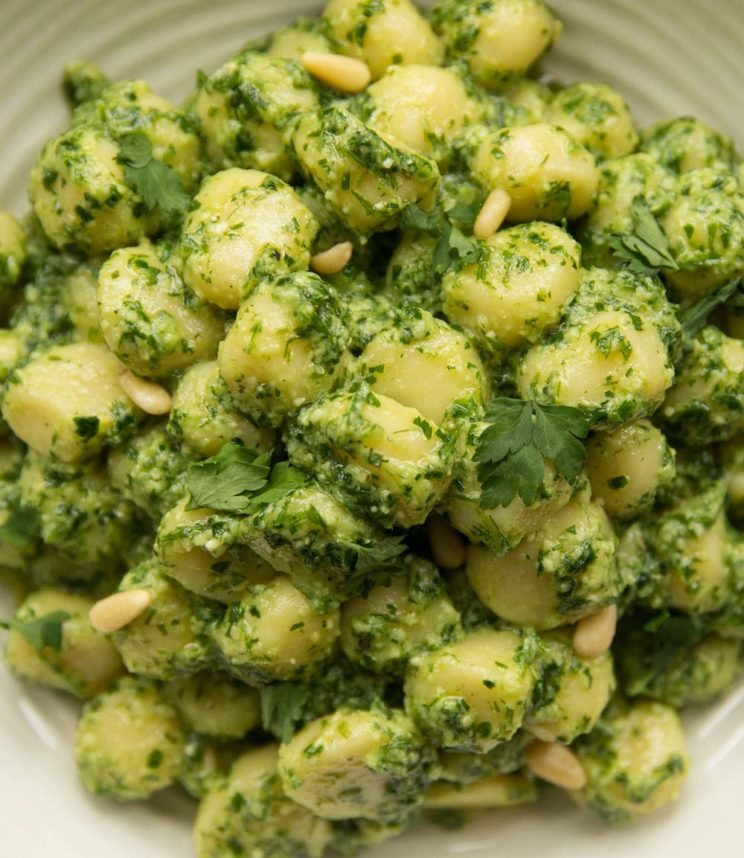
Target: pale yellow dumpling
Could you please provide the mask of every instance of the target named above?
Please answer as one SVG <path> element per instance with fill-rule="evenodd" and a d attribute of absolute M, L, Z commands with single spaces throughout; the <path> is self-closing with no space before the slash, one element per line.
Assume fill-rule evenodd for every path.
<path fill-rule="evenodd" d="M 554 224 L 535 222 L 499 231 L 484 243 L 481 261 L 447 273 L 443 281 L 444 309 L 448 318 L 471 332 L 482 347 L 497 355 L 502 352 L 536 340 L 547 330 L 559 323 L 564 307 L 579 287 L 581 249 L 577 242 L 566 232 Z"/>
<path fill-rule="evenodd" d="M 652 505 L 658 489 L 674 477 L 674 453 L 659 430 L 645 419 L 622 426 L 616 430 L 598 433 L 591 438 L 588 444 L 587 471 L 592 487 L 593 496 L 602 504 L 609 516 L 616 518 L 627 518 L 635 516 Z"/>
<path fill-rule="evenodd" d="M 478 121 L 485 112 L 485 107 L 475 99 L 464 83 L 463 78 L 452 69 L 420 65 L 393 66 L 381 79 L 370 86 L 366 92 L 368 116 L 367 124 L 379 132 L 396 138 L 421 154 L 440 163 L 448 160 L 453 140 L 463 127 Z"/>
<path fill-rule="evenodd" d="M 53 456 L 67 462 L 75 462 L 94 455 L 118 433 L 131 429 L 140 413 L 122 389 L 118 378 L 124 366 L 103 346 L 90 343 L 74 343 L 55 347 L 38 354 L 12 377 L 3 400 L 3 416 L 18 437 L 43 456 Z"/>
<path fill-rule="evenodd" d="M 466 60 L 473 75 L 478 82 L 488 87 L 495 87 L 512 77 L 525 74 L 560 34 L 561 26 L 552 13 L 548 5 L 540 0 L 500 0 L 496 2 L 476 3 L 469 0 L 442 0 L 433 11 L 433 20 L 436 32 L 441 36 L 452 58 Z"/>
<path fill-rule="evenodd" d="M 565 217 L 570 220 L 578 218 L 589 210 L 597 189 L 599 174 L 594 157 L 573 137 L 561 128 L 544 122 L 502 129 L 486 134 L 471 156 L 470 165 L 474 178 L 486 189 L 502 188 L 510 195 L 511 203 L 507 217 L 514 222 L 537 220 L 558 221 Z"/>
<path fill-rule="evenodd" d="M 293 190 L 281 180 L 260 171 L 232 168 L 213 175 L 205 181 L 195 199 L 196 208 L 187 216 L 181 238 L 181 252 L 184 260 L 183 279 L 198 295 L 226 309 L 236 309 L 258 281 L 263 277 L 305 268 L 309 262 L 311 246 L 318 228 L 317 221 Z"/>
<path fill-rule="evenodd" d="M 425 19 L 411 0 L 380 0 L 373 4 L 360 0 L 329 0 L 323 12 L 323 17 L 328 25 L 328 36 L 341 47 L 342 53 L 361 59 L 367 63 L 374 79 L 380 78 L 391 65 L 421 64 L 426 65 L 439 65 L 443 58 L 443 46 Z"/>

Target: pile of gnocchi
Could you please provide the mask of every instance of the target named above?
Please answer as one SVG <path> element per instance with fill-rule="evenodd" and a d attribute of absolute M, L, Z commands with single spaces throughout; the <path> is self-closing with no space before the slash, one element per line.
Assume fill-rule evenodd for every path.
<path fill-rule="evenodd" d="M 627 823 L 676 799 L 690 766 L 678 710 L 724 695 L 740 673 L 744 632 L 744 238 L 744 168 L 729 137 L 690 117 L 675 118 L 639 131 L 622 96 L 603 83 L 557 84 L 539 76 L 536 64 L 560 34 L 561 24 L 543 0 L 441 0 L 426 16 L 408 0 L 330 0 L 319 19 L 298 21 L 243 48 L 212 74 L 201 73 L 184 107 L 173 106 L 140 80 L 111 81 L 93 64 L 75 60 L 63 71 L 70 126 L 43 146 L 29 179 L 30 214 L 0 214 L 0 376 L 0 580 L 18 600 L 16 616 L 3 619 L 5 664 L 15 676 L 82 699 L 74 756 L 86 790 L 119 801 L 139 801 L 176 784 L 199 801 L 194 834 L 198 858 L 305 858 L 357 854 L 428 817 L 453 826 L 475 811 L 536 801 L 545 789 L 557 788 L 613 825 Z"/>

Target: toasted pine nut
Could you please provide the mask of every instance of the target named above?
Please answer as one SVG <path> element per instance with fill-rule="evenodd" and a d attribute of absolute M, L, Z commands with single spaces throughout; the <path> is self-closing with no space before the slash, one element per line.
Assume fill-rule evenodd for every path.
<path fill-rule="evenodd" d="M 148 414 L 155 415 L 167 414 L 172 408 L 172 398 L 166 389 L 155 383 L 139 377 L 127 370 L 123 370 L 119 375 L 119 383 L 126 394 L 141 410 Z"/>
<path fill-rule="evenodd" d="M 498 188 L 490 192 L 483 205 L 476 219 L 473 229 L 473 234 L 475 238 L 482 240 L 488 239 L 499 229 L 507 215 L 511 205 L 511 199 L 508 193 L 502 189 Z"/>
<path fill-rule="evenodd" d="M 312 256 L 310 263 L 311 268 L 319 274 L 324 275 L 332 275 L 338 273 L 347 265 L 351 258 L 353 253 L 353 244 L 349 240 L 335 245 L 328 249 Z"/>
<path fill-rule="evenodd" d="M 134 589 L 115 593 L 95 603 L 89 611 L 89 620 L 92 627 L 102 633 L 109 633 L 114 632 L 126 626 L 142 614 L 152 602 L 151 594 L 146 590 L 140 589 Z"/>
<path fill-rule="evenodd" d="M 302 55 L 302 64 L 306 71 L 323 83 L 343 92 L 354 93 L 362 92 L 367 86 L 371 79 L 371 74 L 367 65 L 360 60 L 338 54 L 308 52 Z"/>
<path fill-rule="evenodd" d="M 614 638 L 617 622 L 617 605 L 611 604 L 600 609 L 595 613 L 582 619 L 577 623 L 573 637 L 573 648 L 580 657 L 586 659 L 594 659 L 604 654 L 610 647 Z"/>
<path fill-rule="evenodd" d="M 558 743 L 547 743 L 538 741 L 532 744 L 526 754 L 525 760 L 528 767 L 539 778 L 567 790 L 577 790 L 583 788 L 586 783 L 586 775 L 580 762 L 574 753 L 567 747 Z"/>
<path fill-rule="evenodd" d="M 443 569 L 457 569 L 466 562 L 466 545 L 460 534 L 454 529 L 446 518 L 438 515 L 430 515 L 427 521 L 427 530 L 433 558 L 436 564 Z"/>

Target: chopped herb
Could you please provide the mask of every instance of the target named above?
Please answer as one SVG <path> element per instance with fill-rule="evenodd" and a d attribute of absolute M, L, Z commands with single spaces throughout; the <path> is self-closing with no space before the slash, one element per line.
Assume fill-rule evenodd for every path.
<path fill-rule="evenodd" d="M 183 215 L 192 201 L 185 191 L 178 175 L 167 165 L 153 157 L 152 146 L 146 135 L 141 132 L 132 132 L 121 139 L 119 146 L 120 150 L 118 160 L 124 165 L 125 179 L 127 183 L 143 200 L 148 212 L 158 208 L 164 216 Z"/>
<path fill-rule="evenodd" d="M 307 688 L 301 685 L 286 683 L 266 686 L 261 691 L 261 712 L 263 729 L 272 734 L 283 741 L 289 740 L 295 732 L 297 726 L 302 720 L 309 693 Z"/>
<path fill-rule="evenodd" d="M 30 546 L 40 534 L 41 522 L 39 511 L 35 507 L 23 506 L 16 502 L 12 502 L 9 506 L 7 519 L 0 527 L 0 540 L 22 548 Z"/>
<path fill-rule="evenodd" d="M 536 402 L 505 398 L 496 398 L 485 414 L 489 424 L 478 439 L 474 459 L 478 467 L 478 476 L 482 487 L 481 504 L 486 509 L 508 505 L 517 494 L 527 506 L 534 504 L 543 490 L 546 460 L 552 461 L 557 474 L 572 483 L 578 476 L 587 455 L 582 441 L 589 431 L 589 422 L 579 409 L 565 406 L 540 406 Z"/>
<path fill-rule="evenodd" d="M 607 480 L 607 484 L 610 489 L 616 490 L 621 489 L 627 486 L 629 482 L 628 476 L 624 475 L 618 475 Z"/>
<path fill-rule="evenodd" d="M 412 422 L 419 427 L 428 441 L 432 436 L 432 428 L 430 424 L 425 420 L 421 417 L 416 417 Z"/>
<path fill-rule="evenodd" d="M 447 220 L 433 254 L 434 268 L 436 273 L 443 274 L 451 267 L 461 267 L 465 265 L 478 262 L 482 254 L 482 250 L 476 239 L 467 236 L 457 227 Z"/>
<path fill-rule="evenodd" d="M 444 274 L 450 267 L 461 267 L 467 264 L 478 262 L 482 254 L 482 249 L 477 240 L 464 234 L 448 217 L 452 217 L 465 223 L 464 217 L 469 217 L 470 209 L 465 213 L 465 206 L 456 206 L 445 215 L 441 210 L 426 212 L 416 205 L 412 205 L 405 210 L 401 219 L 401 226 L 405 229 L 426 233 L 438 237 L 432 256 L 435 273 Z"/>
<path fill-rule="evenodd" d="M 711 313 L 719 306 L 729 301 L 737 291 L 742 281 L 740 277 L 725 283 L 717 289 L 705 296 L 699 301 L 679 313 L 678 317 L 683 329 L 688 336 L 694 336 L 702 329 Z"/>
<path fill-rule="evenodd" d="M 88 440 L 96 436 L 100 427 L 100 421 L 98 417 L 92 416 L 86 416 L 84 417 L 75 417 L 74 420 L 77 435 L 83 439 Z"/>
<path fill-rule="evenodd" d="M 227 443 L 215 457 L 190 465 L 186 483 L 190 496 L 189 509 L 204 507 L 220 511 L 246 514 L 282 496 L 292 489 L 305 483 L 308 479 L 305 475 L 285 462 L 280 462 L 271 467 L 271 453 L 260 454 L 237 443 Z"/>
<path fill-rule="evenodd" d="M 402 542 L 403 536 L 392 536 L 380 540 L 370 545 L 364 545 L 339 541 L 339 545 L 356 556 L 353 560 L 351 573 L 347 578 L 347 584 L 353 590 L 356 580 L 374 572 L 390 571 L 399 569 L 398 557 L 406 551 L 408 547 Z"/>
<path fill-rule="evenodd" d="M 624 262 L 629 270 L 639 274 L 655 274 L 661 269 L 678 270 L 678 265 L 671 255 L 668 239 L 656 220 L 647 203 L 638 196 L 632 203 L 633 225 L 631 233 L 614 235 L 609 242 L 616 258 Z"/>
<path fill-rule="evenodd" d="M 11 621 L 0 621 L 0 628 L 16 631 L 23 635 L 39 654 L 48 647 L 60 652 L 62 643 L 64 622 L 70 619 L 70 615 L 63 611 L 56 611 L 46 615 L 26 621 L 16 619 Z"/>

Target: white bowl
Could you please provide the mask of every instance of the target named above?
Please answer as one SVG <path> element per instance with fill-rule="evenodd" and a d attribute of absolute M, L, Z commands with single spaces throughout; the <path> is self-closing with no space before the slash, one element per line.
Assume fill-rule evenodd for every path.
<path fill-rule="evenodd" d="M 253 36 L 266 32 L 297 15 L 317 13 L 320 4 L 309 0 L 0 0 L 0 207 L 24 212 L 27 173 L 43 141 L 65 126 L 67 114 L 58 89 L 60 67 L 68 60 L 81 56 L 99 62 L 112 78 L 143 76 L 163 95 L 180 100 L 191 89 L 197 67 L 209 71 Z M 422 827 L 369 853 L 370 858 L 394 858 L 498 855 L 507 858 L 629 858 L 686 858 L 706 852 L 719 858 L 744 856 L 738 811 L 744 780 L 744 685 L 720 705 L 685 717 L 695 767 L 679 804 L 627 830 L 611 830 L 555 794 L 533 807 L 482 814 L 459 832 Z M 693 114 L 744 140 L 744 81 L 741 49 L 744 44 L 744 3 L 738 0 L 552 0 L 566 27 L 558 47 L 544 65 L 562 80 L 602 80 L 612 84 L 627 96 L 641 124 L 674 114 Z M 89 858 L 98 854 L 111 858 L 185 858 L 192 854 L 189 830 L 194 804 L 173 790 L 146 805 L 122 806 L 86 795 L 76 780 L 71 749 L 77 707 L 63 697 L 17 684 L 0 667 L 0 858 Z"/>

